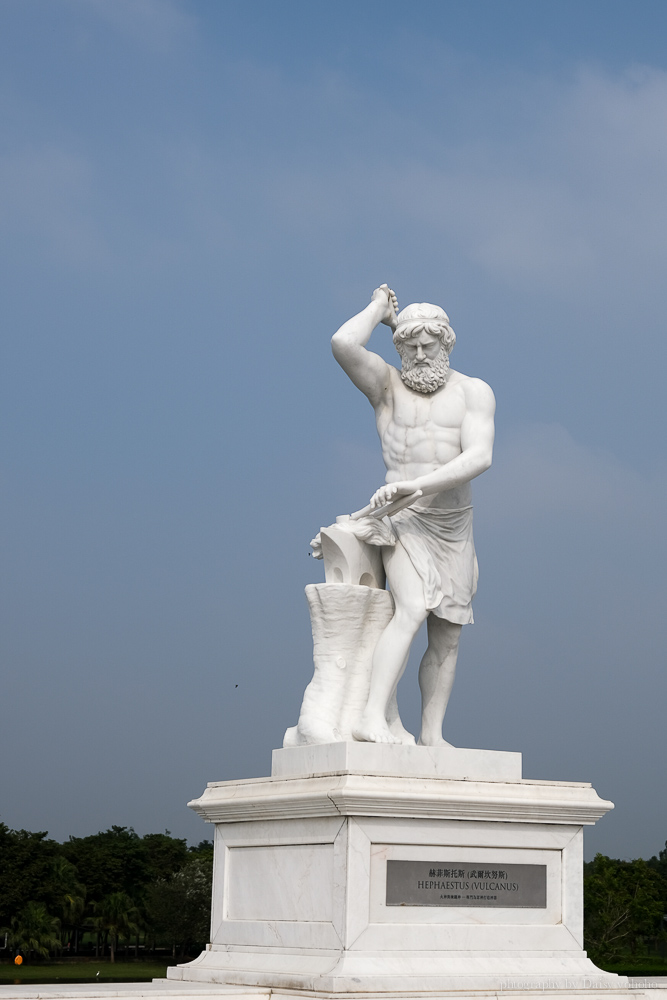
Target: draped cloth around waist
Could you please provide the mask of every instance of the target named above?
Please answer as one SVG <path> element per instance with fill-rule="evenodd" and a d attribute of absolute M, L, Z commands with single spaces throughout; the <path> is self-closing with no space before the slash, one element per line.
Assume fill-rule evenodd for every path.
<path fill-rule="evenodd" d="M 390 518 L 379 521 L 369 518 L 345 524 L 358 537 L 371 544 L 394 546 L 398 540 L 406 551 L 423 584 L 427 610 L 439 617 L 460 625 L 473 623 L 472 600 L 477 588 L 478 568 L 472 532 L 472 508 L 445 509 L 413 505 Z"/>

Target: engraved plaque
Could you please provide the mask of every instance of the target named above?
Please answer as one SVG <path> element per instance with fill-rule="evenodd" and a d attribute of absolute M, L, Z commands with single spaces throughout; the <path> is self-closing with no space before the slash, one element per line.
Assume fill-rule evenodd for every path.
<path fill-rule="evenodd" d="M 488 863 L 445 861 L 433 862 L 389 860 L 387 866 L 386 906 L 460 906 L 546 908 L 546 865 L 522 864 L 499 864 L 495 866 Z"/>

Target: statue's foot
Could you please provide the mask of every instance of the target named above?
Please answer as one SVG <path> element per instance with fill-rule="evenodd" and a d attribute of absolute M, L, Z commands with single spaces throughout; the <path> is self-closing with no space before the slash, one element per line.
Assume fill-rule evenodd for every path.
<path fill-rule="evenodd" d="M 301 743 L 306 745 L 321 744 L 328 744 L 342 741 L 341 735 L 338 730 L 326 724 L 311 720 L 304 725 L 299 724 L 296 728 L 298 729 Z"/>
<path fill-rule="evenodd" d="M 399 720 L 398 722 L 389 723 L 388 727 L 396 742 L 402 745 L 416 745 L 415 737 L 404 728 Z"/>
<path fill-rule="evenodd" d="M 397 744 L 402 742 L 392 734 L 383 718 L 378 719 L 362 717 L 359 723 L 353 730 L 353 736 L 355 740 L 365 742 L 370 742 L 386 744 Z"/>
<path fill-rule="evenodd" d="M 422 732 L 417 742 L 417 746 L 432 746 L 454 748 L 453 745 L 444 740 L 441 735 L 436 737 L 431 737 Z"/>

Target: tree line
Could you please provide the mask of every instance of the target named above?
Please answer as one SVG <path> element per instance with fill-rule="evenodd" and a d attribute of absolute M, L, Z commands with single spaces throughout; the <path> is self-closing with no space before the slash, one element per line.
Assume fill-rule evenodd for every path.
<path fill-rule="evenodd" d="M 602 966 L 645 956 L 661 956 L 664 963 L 667 956 L 667 842 L 664 849 L 647 861 L 640 858 L 632 861 L 617 860 L 598 854 L 593 861 L 584 865 L 584 913 L 585 947 L 593 961 Z"/>
<path fill-rule="evenodd" d="M 126 955 L 146 955 L 157 947 L 170 948 L 173 955 L 197 954 L 209 939 L 213 852 L 212 842 L 204 841 L 194 848 L 167 833 L 138 836 L 132 828 L 113 826 L 110 830 L 82 838 L 71 837 L 62 845 L 45 834 L 11 829 L 0 822 L 0 954 L 32 958 L 52 954 L 108 956 L 113 963 L 120 946 Z M 593 960 L 602 966 L 644 955 L 667 955 L 667 845 L 658 855 L 646 860 L 623 861 L 600 855 L 584 866 L 585 947 Z"/>
<path fill-rule="evenodd" d="M 107 955 L 113 963 L 120 945 L 126 955 L 137 957 L 168 946 L 174 954 L 198 953 L 209 939 L 213 852 L 212 842 L 206 841 L 189 848 L 185 840 L 172 837 L 169 833 L 140 836 L 131 828 L 117 826 L 88 837 L 71 837 L 64 844 L 48 838 L 47 833 L 12 830 L 0 822 L 0 948 L 0 955 L 22 955 L 27 959 L 51 955 Z"/>

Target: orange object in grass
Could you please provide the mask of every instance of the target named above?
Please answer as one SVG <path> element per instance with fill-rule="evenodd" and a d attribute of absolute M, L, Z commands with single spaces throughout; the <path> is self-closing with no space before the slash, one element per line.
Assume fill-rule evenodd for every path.
<path fill-rule="evenodd" d="M 23 959 L 21 955 L 17 955 L 14 960 L 14 964 L 18 966 L 22 965 L 23 961 Z"/>

